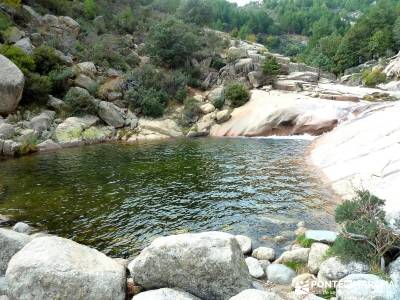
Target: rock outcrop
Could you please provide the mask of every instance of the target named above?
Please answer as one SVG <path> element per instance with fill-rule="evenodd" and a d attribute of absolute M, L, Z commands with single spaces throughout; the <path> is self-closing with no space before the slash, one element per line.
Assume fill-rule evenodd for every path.
<path fill-rule="evenodd" d="M 267 92 L 259 90 L 253 90 L 250 101 L 243 106 L 236 109 L 232 112 L 232 118 L 227 122 L 221 125 L 216 125 L 211 130 L 211 136 L 257 136 L 280 135 L 295 135 L 309 133 L 307 134 L 318 135 L 334 128 L 338 123 L 351 117 L 354 110 L 362 104 L 355 103 L 324 100 L 311 98 L 305 95 L 275 91 Z"/>
<path fill-rule="evenodd" d="M 251 281 L 241 249 L 234 236 L 229 234 L 218 232 L 206 232 L 195 234 L 185 234 L 158 238 L 129 264 L 129 269 L 135 282 L 141 285 L 146 289 L 151 289 L 167 287 L 178 287 L 198 297 L 208 299 L 228 299 L 242 291 L 251 287 Z"/>
<path fill-rule="evenodd" d="M 322 170 L 337 193 L 346 198 L 354 196 L 355 189 L 365 189 L 386 201 L 386 212 L 392 219 L 400 215 L 400 208 L 398 202 L 398 197 L 400 190 L 400 162 L 399 158 L 400 148 L 400 129 L 399 124 L 400 102 L 390 102 L 371 106 L 355 118 L 342 124 L 332 131 L 317 139 L 314 144 L 311 153 L 311 162 Z"/>
<path fill-rule="evenodd" d="M 19 251 L 28 243 L 32 240 L 28 235 L 16 232 L 12 230 L 4 229 L 0 228 L 0 276 L 4 276 L 9 262 L 14 255 Z"/>
<path fill-rule="evenodd" d="M 17 66 L 5 57 L 2 55 L 0 55 L 0 114 L 7 114 L 12 112 L 15 110 L 21 99 L 23 91 L 25 81 L 23 73 L 19 70 Z"/>
<path fill-rule="evenodd" d="M 42 237 L 33 240 L 11 258 L 6 274 L 6 279 L 8 284 L 10 300 L 47 299 L 120 299 L 125 300 L 126 278 L 126 269 L 112 259 L 97 251 L 69 240 L 57 237 Z"/>

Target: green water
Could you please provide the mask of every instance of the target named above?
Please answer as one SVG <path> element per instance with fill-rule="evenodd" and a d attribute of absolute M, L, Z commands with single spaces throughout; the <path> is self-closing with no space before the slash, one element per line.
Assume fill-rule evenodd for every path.
<path fill-rule="evenodd" d="M 0 214 L 10 215 L 19 221 L 24 221 L 41 230 L 56 234 L 96 248 L 111 256 L 130 257 L 148 244 L 155 236 L 192 231 L 219 230 L 251 236 L 256 243 L 263 243 L 261 236 L 277 234 L 284 230 L 293 230 L 298 220 L 305 220 L 310 227 L 326 228 L 332 224 L 332 217 L 327 211 L 327 202 L 332 201 L 332 195 L 306 166 L 304 153 L 309 142 L 301 140 L 245 139 L 197 139 L 193 140 L 179 140 L 137 145 L 105 144 L 64 150 L 52 153 L 36 155 L 0 162 Z"/>

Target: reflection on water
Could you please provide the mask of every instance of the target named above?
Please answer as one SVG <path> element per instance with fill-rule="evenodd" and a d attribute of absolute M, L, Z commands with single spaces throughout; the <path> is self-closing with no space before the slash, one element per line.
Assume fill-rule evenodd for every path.
<path fill-rule="evenodd" d="M 134 255 L 156 236 L 191 231 L 218 230 L 247 235 L 258 241 L 261 236 L 276 234 L 283 230 L 294 229 L 298 220 L 305 220 L 309 226 L 329 227 L 332 223 L 331 214 L 326 214 L 327 202 L 332 200 L 332 195 L 306 167 L 304 152 L 309 142 L 303 140 L 246 139 L 198 139 L 194 140 L 179 140 L 137 145 L 106 144 L 65 150 L 53 153 L 25 157 L 0 163 L 0 214 L 9 214 L 36 227 L 96 248 L 111 256 L 128 257 Z"/>

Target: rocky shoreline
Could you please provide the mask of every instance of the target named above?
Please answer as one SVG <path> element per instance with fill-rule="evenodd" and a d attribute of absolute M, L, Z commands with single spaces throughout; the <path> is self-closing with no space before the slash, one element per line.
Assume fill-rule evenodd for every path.
<path fill-rule="evenodd" d="M 389 264 L 390 283 L 373 274 L 368 265 L 358 262 L 343 263 L 336 257 L 328 256 L 330 245 L 335 241 L 337 233 L 331 231 L 306 229 L 304 223 L 300 221 L 294 234 L 298 238 L 278 252 L 271 248 L 263 247 L 253 248 L 251 239 L 245 236 L 216 232 L 188 233 L 157 238 L 136 257 L 132 261 L 110 258 L 95 250 L 66 239 L 42 233 L 29 234 L 32 228 L 23 223 L 18 223 L 11 229 L 0 228 L 0 258 L 1 262 L 0 277 L 0 299 L 161 299 L 231 299 L 235 300 L 262 299 L 287 300 L 322 299 L 397 299 L 400 295 L 400 258 Z M 336 289 L 336 296 L 331 292 Z"/>

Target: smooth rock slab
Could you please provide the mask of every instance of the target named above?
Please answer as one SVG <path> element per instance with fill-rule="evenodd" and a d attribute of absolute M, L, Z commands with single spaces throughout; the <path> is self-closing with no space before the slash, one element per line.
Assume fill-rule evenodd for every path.
<path fill-rule="evenodd" d="M 248 257 L 245 259 L 250 275 L 255 278 L 260 278 L 264 276 L 264 271 L 258 260 L 252 257 Z"/>
<path fill-rule="evenodd" d="M 229 299 L 232 300 L 282 300 L 282 298 L 277 294 L 273 292 L 267 291 L 263 291 L 255 289 L 248 289 L 243 291 L 237 295 Z"/>
<path fill-rule="evenodd" d="M 6 271 L 8 265 L 11 258 L 27 244 L 31 241 L 31 238 L 27 235 L 13 231 L 13 230 L 4 229 L 0 228 L 0 276 L 4 275 Z"/>
<path fill-rule="evenodd" d="M 184 291 L 177 289 L 165 288 L 161 288 L 163 289 L 154 290 L 143 292 L 133 297 L 132 300 L 200 300 L 200 299 Z"/>
<path fill-rule="evenodd" d="M 5 275 L 9 286 L 9 296 L 11 300 L 54 299 L 75 299 L 94 299 L 98 300 L 125 299 L 126 279 L 126 273 L 123 267 L 112 259 L 97 251 L 69 240 L 57 237 L 41 237 L 33 240 L 20 251 L 12 257 Z"/>
<path fill-rule="evenodd" d="M 336 294 L 337 300 L 361 300 L 365 299 L 372 300 L 396 300 L 400 299 L 400 290 L 395 288 L 395 286 L 386 281 L 381 279 L 377 276 L 369 274 L 353 274 L 346 277 L 339 281 L 337 288 Z"/>
<path fill-rule="evenodd" d="M 147 289 L 152 289 L 166 287 L 178 287 L 198 297 L 208 299 L 228 299 L 243 290 L 251 287 L 251 279 L 241 250 L 234 236 L 226 233 L 218 232 L 206 232 L 202 233 L 176 235 L 158 238 L 129 264 L 129 269 L 135 282 Z"/>
<path fill-rule="evenodd" d="M 319 242 L 326 243 L 332 243 L 336 240 L 337 236 L 337 233 L 332 231 L 322 230 L 308 230 L 305 232 L 305 236 L 308 240 L 309 239 Z"/>
<path fill-rule="evenodd" d="M 267 280 L 273 283 L 285 285 L 290 285 L 292 281 L 292 279 L 296 276 L 296 272 L 290 268 L 284 265 L 280 264 L 272 264 L 267 267 Z"/>

